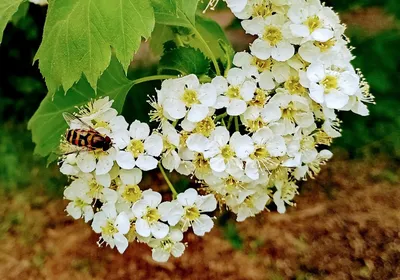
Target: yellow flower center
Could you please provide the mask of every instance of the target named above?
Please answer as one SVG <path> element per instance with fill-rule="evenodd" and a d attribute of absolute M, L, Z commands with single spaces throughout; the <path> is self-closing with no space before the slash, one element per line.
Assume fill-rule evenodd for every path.
<path fill-rule="evenodd" d="M 146 213 L 143 217 L 144 221 L 145 220 L 150 224 L 151 224 L 158 221 L 161 217 L 157 209 L 153 208 L 148 208 Z"/>
<path fill-rule="evenodd" d="M 240 87 L 236 86 L 230 86 L 228 89 L 228 90 L 226 94 L 229 98 L 234 99 L 239 99 L 241 98 L 240 93 Z"/>
<path fill-rule="evenodd" d="M 108 129 L 109 127 L 109 123 L 108 123 L 104 121 L 100 121 L 92 120 L 93 128 L 97 129 L 98 128 L 104 128 Z"/>
<path fill-rule="evenodd" d="M 259 72 L 270 71 L 274 63 L 272 59 L 270 58 L 266 60 L 263 60 L 258 58 L 254 56 L 251 62 L 251 64 L 257 66 Z"/>
<path fill-rule="evenodd" d="M 82 199 L 79 198 L 75 200 L 74 203 L 76 207 L 82 208 L 87 205 Z"/>
<path fill-rule="evenodd" d="M 301 94 L 299 95 L 306 93 L 306 89 L 301 85 L 299 76 L 291 76 L 285 83 L 284 85 L 286 90 L 288 90 L 290 94 Z"/>
<path fill-rule="evenodd" d="M 234 157 L 235 153 L 231 148 L 229 145 L 225 145 L 221 150 L 221 154 L 223 158 L 224 158 L 226 162 L 227 161 L 233 157 Z"/>
<path fill-rule="evenodd" d="M 104 187 L 102 185 L 98 184 L 96 180 L 94 179 L 92 179 L 89 183 L 89 192 L 87 193 L 90 197 L 94 197 L 97 198 L 100 194 L 102 191 Z"/>
<path fill-rule="evenodd" d="M 200 213 L 199 209 L 195 206 L 188 206 L 186 207 L 185 208 L 185 218 L 189 220 L 189 221 L 193 221 L 199 218 L 200 217 Z"/>
<path fill-rule="evenodd" d="M 286 108 L 282 108 L 282 118 L 290 120 L 294 120 L 294 114 L 296 110 L 294 107 L 294 106 L 293 102 L 290 102 Z"/>
<path fill-rule="evenodd" d="M 327 51 L 336 44 L 336 41 L 333 39 L 331 39 L 325 42 L 314 42 L 314 46 L 315 46 L 319 48 L 321 52 L 325 52 Z"/>
<path fill-rule="evenodd" d="M 267 92 L 259 88 L 257 88 L 255 94 L 253 98 L 249 103 L 250 107 L 251 106 L 263 107 L 266 103 L 268 99 Z"/>
<path fill-rule="evenodd" d="M 102 232 L 104 235 L 108 235 L 111 236 L 119 232 L 118 231 L 118 230 L 111 221 L 107 221 L 107 224 L 105 226 L 101 227 Z"/>
<path fill-rule="evenodd" d="M 268 42 L 272 46 L 276 46 L 281 40 L 282 42 L 283 36 L 281 30 L 277 27 L 273 26 L 266 26 L 265 29 L 263 36 L 263 39 Z"/>
<path fill-rule="evenodd" d="M 168 141 L 167 137 L 165 135 L 163 138 L 163 151 L 172 151 L 176 149 L 176 147 Z"/>
<path fill-rule="evenodd" d="M 337 89 L 338 85 L 338 81 L 337 77 L 330 75 L 328 75 L 323 79 L 321 83 L 325 89 L 325 93 L 328 93 L 330 90 Z"/>
<path fill-rule="evenodd" d="M 126 149 L 128 151 L 136 158 L 143 153 L 144 153 L 144 143 L 140 140 L 136 139 L 132 139 L 134 140 L 131 140 Z"/>
<path fill-rule="evenodd" d="M 211 118 L 213 117 L 206 117 L 205 119 L 197 123 L 195 129 L 194 128 L 194 133 L 199 133 L 207 137 L 209 137 L 214 130 L 215 128 L 215 124 L 213 119 Z"/>
<path fill-rule="evenodd" d="M 202 173 L 208 172 L 210 169 L 209 161 L 206 159 L 204 157 L 201 153 L 197 153 L 194 160 L 193 159 L 193 163 L 198 171 Z"/>
<path fill-rule="evenodd" d="M 255 132 L 266 125 L 266 124 L 262 119 L 261 117 L 256 118 L 258 119 L 252 120 L 247 120 L 246 124 L 247 130 L 251 132 Z"/>
<path fill-rule="evenodd" d="M 301 149 L 304 150 L 310 150 L 315 148 L 316 144 L 314 138 L 311 136 L 306 136 L 308 137 L 303 137 L 300 142 Z"/>
<path fill-rule="evenodd" d="M 137 201 L 141 198 L 142 194 L 142 192 L 138 186 L 139 185 L 127 185 L 124 190 L 121 196 L 126 200 L 132 203 Z"/>
<path fill-rule="evenodd" d="M 182 101 L 184 102 L 187 107 L 190 107 L 195 104 L 199 104 L 200 103 L 198 99 L 198 95 L 196 91 L 191 89 L 185 89 L 184 93 L 182 97 Z"/>
<path fill-rule="evenodd" d="M 230 174 L 229 177 L 228 177 L 224 180 L 225 186 L 228 192 L 234 191 L 235 190 L 239 188 L 240 189 L 244 188 L 243 187 L 241 182 L 237 180 L 233 177 Z"/>
<path fill-rule="evenodd" d="M 266 160 L 264 159 L 269 158 L 270 155 L 266 148 L 263 146 L 258 146 L 253 153 L 253 154 L 250 155 L 250 158 L 254 160 L 261 161 Z"/>
<path fill-rule="evenodd" d="M 271 4 L 264 3 L 267 1 L 263 1 L 263 3 L 257 4 L 256 3 L 253 7 L 253 14 L 252 12 L 253 17 L 261 16 L 261 17 L 265 18 L 272 15 L 273 11 L 272 6 Z"/>
<path fill-rule="evenodd" d="M 307 18 L 307 19 L 304 23 L 308 28 L 310 32 L 311 33 L 318 29 L 318 28 L 322 27 L 322 23 L 319 18 L 319 17 L 315 15 Z"/>

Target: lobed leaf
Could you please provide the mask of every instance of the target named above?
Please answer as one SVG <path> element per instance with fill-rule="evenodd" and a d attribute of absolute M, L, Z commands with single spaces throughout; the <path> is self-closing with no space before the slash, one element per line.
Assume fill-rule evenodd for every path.
<path fill-rule="evenodd" d="M 108 96 L 114 100 L 113 107 L 121 112 L 127 94 L 134 82 L 126 78 L 123 69 L 117 60 L 113 58 L 109 66 L 100 78 L 98 82 L 98 91 L 97 95 L 86 79 L 82 78 L 78 83 L 68 90 L 67 95 L 60 87 L 54 95 L 49 92 L 42 102 L 37 110 L 28 123 L 28 129 L 32 131 L 32 137 L 33 141 L 36 145 L 35 149 L 35 153 L 42 156 L 46 156 L 55 151 L 58 147 L 61 135 L 64 133 L 68 126 L 62 116 L 62 112 L 72 112 L 77 111 L 75 107 L 84 105 L 92 99 L 104 96 Z"/>
<path fill-rule="evenodd" d="M 93 1 L 89 0 L 51 0 L 49 4 L 42 43 L 34 59 L 39 60 L 39 67 L 46 81 L 50 94 L 54 93 L 60 85 L 66 91 L 84 75 L 92 88 L 96 89 L 97 80 L 110 63 L 112 49 L 126 71 L 133 55 L 139 48 L 142 37 L 148 38 L 154 27 L 154 13 L 149 0 L 122 0 L 118 1 L 102 0 Z"/>
<path fill-rule="evenodd" d="M 15 13 L 17 13 L 19 6 L 24 2 L 26 2 L 26 0 L 1 0 L 0 3 L 0 44 L 2 41 L 3 33 L 5 28 L 7 24 L 12 18 Z"/>
<path fill-rule="evenodd" d="M 210 60 L 206 58 L 202 52 L 196 49 L 189 47 L 179 47 L 165 53 L 161 59 L 159 64 L 159 68 L 161 71 L 166 70 L 175 71 L 182 75 L 195 74 L 199 76 L 205 74 L 209 71 L 210 64 Z"/>

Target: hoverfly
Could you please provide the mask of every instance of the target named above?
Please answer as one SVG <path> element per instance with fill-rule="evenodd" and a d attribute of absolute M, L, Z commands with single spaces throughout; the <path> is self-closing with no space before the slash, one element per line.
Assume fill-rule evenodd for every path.
<path fill-rule="evenodd" d="M 78 121 L 83 128 L 81 129 L 68 129 L 65 134 L 65 138 L 68 143 L 78 147 L 86 148 L 88 150 L 98 150 L 107 151 L 112 147 L 112 143 L 111 138 L 107 136 L 102 134 L 96 130 L 79 118 L 68 112 L 64 112 L 63 116 L 67 123 L 71 126 L 71 121 Z"/>

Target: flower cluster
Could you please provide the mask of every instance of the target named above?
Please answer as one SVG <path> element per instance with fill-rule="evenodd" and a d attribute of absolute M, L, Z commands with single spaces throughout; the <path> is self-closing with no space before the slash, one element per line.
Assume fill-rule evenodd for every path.
<path fill-rule="evenodd" d="M 76 219 L 82 218 L 87 222 L 92 221 L 91 225 L 95 232 L 101 234 L 99 244 L 105 243 L 112 247 L 116 247 L 121 254 L 125 251 L 129 242 L 136 241 L 147 243 L 152 249 L 154 259 L 161 262 L 167 261 L 171 254 L 178 258 L 183 252 L 186 246 L 182 243 L 183 233 L 191 227 L 196 235 L 201 236 L 210 231 L 213 226 L 212 218 L 205 213 L 216 210 L 217 202 L 212 194 L 201 196 L 193 189 L 188 189 L 183 193 L 178 194 L 174 200 L 162 202 L 162 195 L 150 189 L 142 190 L 139 186 L 142 179 L 142 171 L 156 169 L 160 155 L 164 148 L 162 134 L 155 132 L 150 134 L 150 129 L 147 124 L 136 121 L 129 125 L 123 117 L 118 115 L 116 110 L 111 108 L 112 102 L 107 97 L 90 103 L 76 114 L 76 119 L 71 120 L 69 124 L 71 129 L 82 134 L 87 133 L 93 133 L 109 137 L 114 145 L 105 149 L 91 149 L 89 143 L 85 146 L 79 148 L 78 152 L 70 152 L 70 148 L 77 148 L 63 138 L 61 146 L 67 154 L 63 159 L 60 170 L 71 178 L 72 182 L 64 191 L 65 198 L 70 201 L 66 209 L 69 215 Z"/>
<path fill-rule="evenodd" d="M 148 102 L 153 108 L 149 118 L 159 126 L 152 132 L 147 124 L 135 121 L 129 125 L 111 106 L 113 102 L 106 98 L 100 99 L 79 110 L 76 120 L 70 121 L 70 129 L 84 130 L 90 126 L 101 135 L 109 137 L 112 146 L 101 149 L 82 149 L 64 156 L 60 171 L 72 178 L 72 183 L 65 189 L 65 196 L 70 202 L 66 211 L 74 218 L 84 218 L 86 222 L 92 221 L 92 229 L 101 235 L 101 241 L 123 252 L 131 241 L 145 242 L 152 248 L 153 259 L 166 262 L 171 254 L 177 258 L 184 252 L 183 233 L 190 229 L 197 235 L 202 236 L 214 226 L 209 214 L 217 208 L 217 203 L 236 214 L 239 222 L 268 208 L 284 213 L 297 193 L 297 182 L 316 175 L 332 154 L 328 149 L 334 138 L 341 136 L 337 111 L 350 111 L 363 116 L 369 115 L 365 102 L 373 102 L 368 86 L 359 72 L 351 64 L 352 56 L 339 18 L 333 11 L 316 0 L 225 0 L 233 13 L 240 19 L 246 32 L 257 37 L 250 45 L 250 52 L 237 52 L 233 59 L 234 67 L 225 71 L 226 76 L 217 76 L 203 83 L 193 74 L 163 81 L 156 97 Z M 162 201 L 162 195 L 150 189 L 142 190 L 139 186 L 143 171 L 153 170 L 158 166 L 165 177 L 164 169 L 195 178 L 205 196 L 191 188 L 178 195 L 171 183 L 166 179 L 174 195 L 172 201 Z M 66 153 L 71 147 L 71 139 L 63 139 L 62 146 Z"/>

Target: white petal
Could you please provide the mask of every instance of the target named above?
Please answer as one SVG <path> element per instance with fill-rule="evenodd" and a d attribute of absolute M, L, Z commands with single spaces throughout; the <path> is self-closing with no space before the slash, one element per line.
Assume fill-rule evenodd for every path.
<path fill-rule="evenodd" d="M 177 197 L 178 202 L 183 206 L 192 206 L 195 202 L 198 196 L 198 194 L 196 190 L 192 188 L 188 188 L 184 193 L 179 193 Z"/>
<path fill-rule="evenodd" d="M 161 222 L 156 222 L 150 226 L 151 232 L 155 238 L 161 239 L 167 236 L 167 235 L 169 231 L 169 226 Z"/>
<path fill-rule="evenodd" d="M 122 254 L 124 253 L 128 246 L 128 241 L 126 237 L 122 234 L 121 233 L 117 233 L 112 237 L 114 237 L 115 245 L 116 246 L 119 253 Z"/>
<path fill-rule="evenodd" d="M 271 122 L 276 121 L 280 119 L 282 114 L 281 110 L 277 104 L 272 103 L 268 103 L 263 109 L 261 112 L 262 119 L 266 122 Z"/>
<path fill-rule="evenodd" d="M 76 159 L 77 165 L 82 172 L 89 173 L 96 169 L 96 160 L 95 156 L 91 153 L 87 152 L 80 152 Z"/>
<path fill-rule="evenodd" d="M 336 91 L 337 92 L 334 91 L 328 94 L 325 94 L 325 102 L 328 108 L 336 109 L 340 109 L 344 107 L 348 102 L 349 100 L 349 96 L 340 92 Z"/>
<path fill-rule="evenodd" d="M 75 202 L 71 202 L 67 205 L 66 209 L 67 213 L 73 217 L 74 219 L 78 219 L 81 218 L 82 214 L 82 209 L 80 207 L 76 207 L 75 204 Z"/>
<path fill-rule="evenodd" d="M 115 222 L 116 227 L 121 234 L 127 234 L 130 228 L 130 224 L 129 219 L 127 214 L 123 212 L 118 215 Z"/>
<path fill-rule="evenodd" d="M 265 60 L 271 57 L 272 49 L 269 44 L 264 41 L 260 39 L 256 39 L 250 46 L 251 53 L 260 59 L 261 59 Z"/>
<path fill-rule="evenodd" d="M 185 245 L 183 243 L 179 242 L 175 244 L 174 243 L 173 249 L 172 247 L 171 253 L 174 257 L 178 257 L 182 256 L 182 253 L 183 255 L 185 249 Z"/>
<path fill-rule="evenodd" d="M 303 37 L 308 37 L 310 34 L 308 27 L 302 24 L 291 24 L 290 27 L 290 29 L 294 36 Z"/>
<path fill-rule="evenodd" d="M 315 102 L 319 103 L 323 103 L 324 101 L 324 90 L 323 86 L 313 83 L 311 84 L 310 85 L 310 96 Z"/>
<path fill-rule="evenodd" d="M 144 237 L 149 237 L 151 233 L 150 227 L 147 221 L 144 220 L 140 218 L 136 221 L 136 230 L 138 234 Z"/>
<path fill-rule="evenodd" d="M 227 113 L 231 116 L 238 116 L 242 114 L 246 111 L 247 106 L 245 101 L 237 99 L 232 99 L 227 108 Z"/>
<path fill-rule="evenodd" d="M 332 38 L 334 36 L 334 32 L 328 29 L 316 29 L 311 35 L 316 41 L 325 42 Z"/>
<path fill-rule="evenodd" d="M 210 165 L 211 169 L 215 171 L 216 172 L 222 172 L 226 170 L 226 165 L 223 157 L 221 156 L 223 155 L 219 155 L 210 159 Z"/>
<path fill-rule="evenodd" d="M 217 142 L 220 147 L 224 146 L 225 145 L 229 142 L 230 136 L 230 134 L 226 127 L 222 126 L 219 126 L 215 128 L 215 129 L 211 134 L 211 138 L 212 140 Z"/>
<path fill-rule="evenodd" d="M 203 212 L 211 212 L 215 210 L 217 206 L 217 201 L 214 196 L 213 194 L 209 194 L 205 196 L 203 196 L 201 197 L 200 202 L 198 205 L 199 210 Z"/>
<path fill-rule="evenodd" d="M 240 85 L 245 81 L 246 75 L 244 71 L 242 69 L 238 68 L 231 68 L 228 72 L 227 77 L 227 81 L 232 85 Z"/>
<path fill-rule="evenodd" d="M 143 140 L 147 138 L 150 133 L 150 129 L 148 125 L 145 123 L 140 123 L 142 122 L 135 120 L 131 125 L 129 131 L 132 138 L 135 139 Z"/>
<path fill-rule="evenodd" d="M 204 136 L 200 134 L 193 134 L 189 136 L 186 142 L 187 145 L 190 150 L 196 152 L 204 152 L 204 151 L 207 147 L 209 143 L 209 140 Z"/>
<path fill-rule="evenodd" d="M 214 224 L 211 218 L 208 216 L 204 214 L 201 214 L 199 218 L 194 221 L 192 226 L 193 228 L 194 233 L 199 236 L 204 236 L 205 233 L 210 232 Z"/>
<path fill-rule="evenodd" d="M 170 256 L 170 253 L 160 248 L 153 248 L 152 251 L 152 257 L 154 261 L 162 263 L 165 262 L 167 262 Z"/>
<path fill-rule="evenodd" d="M 144 147 L 147 153 L 152 156 L 159 156 L 161 153 L 163 149 L 163 140 L 161 136 L 157 134 L 151 134 L 144 142 Z"/>
<path fill-rule="evenodd" d="M 136 164 L 141 170 L 146 171 L 152 170 L 156 168 L 158 163 L 158 162 L 154 157 L 145 155 L 140 155 L 136 161 Z"/>
<path fill-rule="evenodd" d="M 116 160 L 117 163 L 121 168 L 126 169 L 132 169 L 135 165 L 135 161 L 132 154 L 130 152 L 120 151 L 117 153 Z"/>
<path fill-rule="evenodd" d="M 132 168 L 134 169 L 128 170 L 121 169 L 119 173 L 119 175 L 123 183 L 127 185 L 135 185 L 139 184 L 142 179 L 142 172 L 141 170 L 137 168 Z"/>
<path fill-rule="evenodd" d="M 253 97 L 257 87 L 255 82 L 249 81 L 245 81 L 241 87 L 240 92 L 241 95 L 244 101 L 250 101 Z"/>
<path fill-rule="evenodd" d="M 275 46 L 277 47 L 272 49 L 271 56 L 278 61 L 286 61 L 290 59 L 294 54 L 295 53 L 295 49 L 293 45 L 288 42 L 282 42 Z"/>
<path fill-rule="evenodd" d="M 199 122 L 206 118 L 206 117 L 208 114 L 209 110 L 208 106 L 200 104 L 196 104 L 192 106 L 188 113 L 188 115 L 187 117 L 190 122 L 195 122 L 193 123 Z"/>
<path fill-rule="evenodd" d="M 107 174 L 100 175 L 96 175 L 95 177 L 97 182 L 101 185 L 108 188 L 111 184 L 111 179 L 110 174 L 106 173 Z"/>
<path fill-rule="evenodd" d="M 260 78 L 259 83 L 260 87 L 265 90 L 271 90 L 275 88 L 275 82 L 274 82 L 272 73 L 268 71 L 264 71 L 264 72 L 260 74 Z"/>
<path fill-rule="evenodd" d="M 143 200 L 145 200 L 151 208 L 156 208 L 160 203 L 162 199 L 162 197 L 160 193 L 153 191 L 150 189 L 143 192 Z"/>
<path fill-rule="evenodd" d="M 215 103 L 217 98 L 217 91 L 214 85 L 210 83 L 206 83 L 201 86 L 199 90 L 199 94 L 198 98 L 201 103 L 208 106 L 214 106 Z"/>

